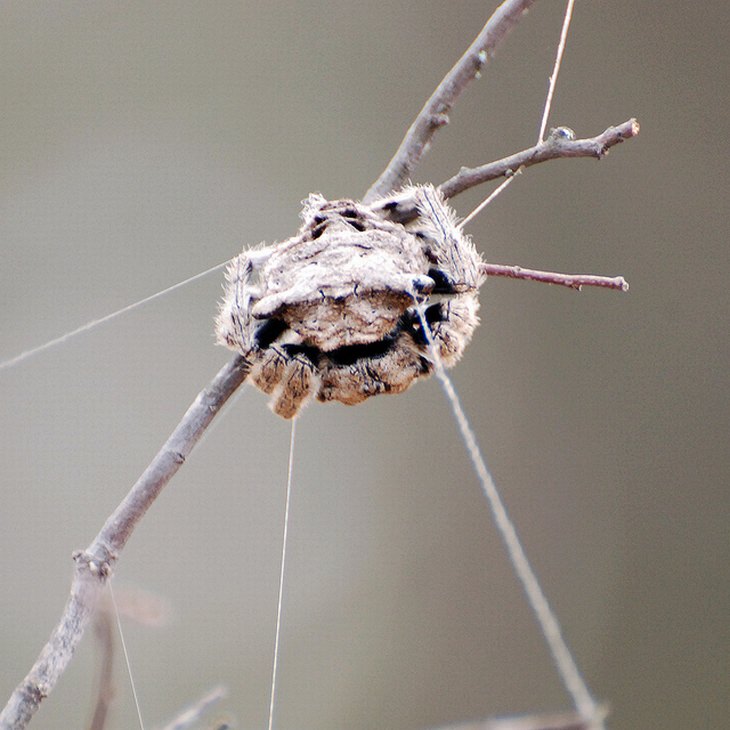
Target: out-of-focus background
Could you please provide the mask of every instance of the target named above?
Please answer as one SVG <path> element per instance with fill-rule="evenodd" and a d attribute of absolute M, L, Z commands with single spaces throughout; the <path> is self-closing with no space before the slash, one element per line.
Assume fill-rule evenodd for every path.
<path fill-rule="evenodd" d="M 729 709 L 728 368 L 728 4 L 621 0 L 578 3 L 551 120 L 588 137 L 636 115 L 643 125 L 639 138 L 614 149 L 604 161 L 557 161 L 531 169 L 468 228 L 488 260 L 534 267 L 627 276 L 630 293 L 567 290 L 496 279 L 482 289 L 482 327 L 453 377 L 505 500 L 592 691 L 611 705 L 613 729 L 724 727 Z M 296 230 L 299 202 L 312 190 L 330 197 L 359 196 L 385 165 L 423 101 L 485 22 L 496 2 L 111 2 L 72 2 L 5 2 L 0 9 L 1 359 L 17 353 L 224 261 L 246 244 L 285 238 Z M 437 382 L 427 382 L 396 398 L 382 397 L 356 408 L 312 405 L 298 422 L 276 725 L 280 730 L 422 728 L 493 715 L 562 709 L 570 706 L 508 564 Z M 0 692 L 2 703 L 29 668 L 62 610 L 69 586 L 72 550 L 86 546 L 201 388 L 230 355 L 213 344 L 212 323 L 223 276 L 219 272 L 0 374 L 2 421 L 0 537 Z M 266 725 L 290 425 L 268 412 L 265 396 L 246 388 L 143 520 L 117 565 L 116 593 L 144 589 L 168 603 L 168 619 L 161 628 L 126 624 L 126 638 L 146 723 L 158 725 L 219 682 L 230 688 L 223 710 L 243 729 Z M 541 0 L 462 99 L 416 177 L 438 183 L 459 169 L 528 147 L 535 139 L 565 3 Z M 70 670 L 32 723 L 38 729 L 88 725 L 96 678 L 96 644 L 90 631 Z M 118 654 L 117 695 L 109 728 L 135 727 L 133 704 Z M 464 216 L 488 190 L 484 188 L 453 201 Z"/>

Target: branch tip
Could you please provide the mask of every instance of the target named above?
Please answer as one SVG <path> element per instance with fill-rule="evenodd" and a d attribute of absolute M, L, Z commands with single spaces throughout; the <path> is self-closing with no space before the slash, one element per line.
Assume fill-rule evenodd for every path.
<path fill-rule="evenodd" d="M 527 167 L 554 159 L 580 157 L 594 157 L 599 159 L 606 155 L 610 148 L 637 135 L 640 129 L 638 121 L 633 118 L 617 126 L 608 127 L 604 132 L 594 137 L 576 139 L 573 130 L 566 126 L 555 127 L 543 142 L 499 160 L 475 167 L 462 166 L 456 174 L 438 187 L 447 200 L 482 183 L 504 177 L 508 177 Z"/>
<path fill-rule="evenodd" d="M 629 288 L 629 284 L 622 276 L 612 277 L 584 274 L 565 274 L 556 272 L 527 269 L 519 266 L 485 263 L 481 267 L 482 273 L 487 277 L 502 277 L 526 280 L 563 286 L 580 291 L 584 285 L 611 289 L 626 292 Z"/>

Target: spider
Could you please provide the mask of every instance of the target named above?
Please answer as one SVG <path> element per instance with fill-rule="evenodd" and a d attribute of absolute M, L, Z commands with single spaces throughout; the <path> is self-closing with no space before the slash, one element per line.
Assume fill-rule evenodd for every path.
<path fill-rule="evenodd" d="M 271 398 L 272 411 L 285 418 L 293 418 L 310 398 L 354 405 L 381 393 L 402 393 L 416 380 L 432 373 L 435 363 L 428 344 L 430 339 L 445 367 L 458 362 L 478 323 L 478 290 L 485 280 L 481 258 L 470 239 L 456 225 L 455 215 L 433 185 L 407 187 L 397 195 L 368 205 L 346 199 L 330 201 L 315 193 L 307 197 L 301 214 L 302 224 L 296 235 L 282 242 L 245 250 L 228 265 L 224 298 L 216 322 L 217 342 L 242 354 L 251 367 L 250 379 Z M 410 201 L 411 219 L 402 222 L 403 200 Z M 425 321 L 429 334 L 422 330 Z"/>

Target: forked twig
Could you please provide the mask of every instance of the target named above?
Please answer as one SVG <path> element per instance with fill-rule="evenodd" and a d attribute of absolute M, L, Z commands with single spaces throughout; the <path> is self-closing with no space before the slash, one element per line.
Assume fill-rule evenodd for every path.
<path fill-rule="evenodd" d="M 75 567 L 69 599 L 59 622 L 29 673 L 14 691 L 0 716 L 0 730 L 18 730 L 26 727 L 44 699 L 53 689 L 67 666 L 93 615 L 103 587 L 129 537 L 149 507 L 182 464 L 220 409 L 248 376 L 249 366 L 242 357 L 236 356 L 222 368 L 209 385 L 197 397 L 153 460 L 86 550 L 74 554 Z M 467 84 L 477 76 L 487 59 L 535 0 L 506 0 L 498 8 L 476 39 L 435 91 L 413 124 L 389 165 L 365 196 L 365 202 L 371 202 L 401 187 L 427 149 L 436 129 L 448 122 L 448 113 Z M 463 170 L 442 186 L 445 196 L 451 197 L 468 188 L 516 169 L 557 157 L 600 156 L 612 145 L 638 132 L 638 126 L 631 120 L 616 129 L 618 133 L 608 130 L 593 140 L 548 140 L 540 145 L 500 161 L 471 170 Z M 551 727 L 563 730 L 583 730 L 584 724 L 564 725 L 481 725 L 482 730 L 546 730 Z M 526 278 L 538 278 L 548 273 L 505 267 L 492 266 L 488 274 Z M 551 281 L 576 287 L 577 278 L 561 280 Z M 622 129 L 634 130 L 632 134 L 625 134 Z"/>
<path fill-rule="evenodd" d="M 472 168 L 463 166 L 455 175 L 438 185 L 439 190 L 447 200 L 452 198 L 474 187 L 493 180 L 518 174 L 521 170 L 543 162 L 557 159 L 587 157 L 600 159 L 606 155 L 612 147 L 639 134 L 640 126 L 638 121 L 632 118 L 616 126 L 611 126 L 595 137 L 575 139 L 572 130 L 565 127 L 554 129 L 545 141 L 501 159 Z M 417 217 L 414 198 L 407 188 L 401 192 L 390 194 L 373 203 L 375 207 L 387 206 L 390 218 L 402 223 L 408 223 Z"/>
<path fill-rule="evenodd" d="M 448 114 L 468 84 L 480 75 L 482 69 L 497 47 L 536 0 L 505 0 L 492 15 L 476 38 L 434 91 L 412 124 L 396 152 L 381 175 L 366 193 L 363 202 L 369 203 L 403 186 L 427 149 L 435 132 L 449 122 Z"/>
<path fill-rule="evenodd" d="M 512 175 L 520 169 L 550 160 L 564 158 L 589 157 L 600 159 L 607 154 L 611 147 L 638 135 L 640 128 L 638 121 L 632 118 L 615 127 L 610 127 L 601 134 L 591 138 L 575 139 L 572 130 L 562 127 L 553 130 L 546 140 L 534 146 L 499 160 L 473 168 L 462 167 L 459 172 L 439 186 L 443 195 L 448 199 L 485 182 Z"/>

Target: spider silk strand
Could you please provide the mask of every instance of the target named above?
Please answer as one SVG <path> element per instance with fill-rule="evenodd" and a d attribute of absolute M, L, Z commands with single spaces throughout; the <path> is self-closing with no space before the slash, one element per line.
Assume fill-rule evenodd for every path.
<path fill-rule="evenodd" d="M 480 203 L 477 207 L 462 220 L 457 227 L 461 229 L 466 225 L 474 218 L 485 208 L 505 189 L 515 180 L 519 171 L 518 171 L 506 179 Z"/>
<path fill-rule="evenodd" d="M 550 77 L 547 95 L 544 107 L 539 131 L 537 139 L 537 144 L 543 142 L 553 98 L 564 53 L 573 12 L 574 0 L 568 0 L 564 18 L 552 73 Z"/>
<path fill-rule="evenodd" d="M 17 365 L 33 356 L 62 343 L 82 333 L 93 329 L 117 317 L 176 290 L 224 267 L 230 261 L 226 261 L 217 265 L 133 303 L 100 318 L 94 319 L 66 333 L 8 359 L 0 362 L 0 370 L 8 369 Z"/>
<path fill-rule="evenodd" d="M 285 504 L 284 520 L 277 603 L 275 636 L 271 677 L 269 710 L 268 717 L 268 730 L 273 730 L 274 711 L 276 695 L 281 626 L 285 571 L 288 538 L 289 516 L 292 482 L 294 449 L 297 417 L 291 419 L 291 430 Z"/>
<path fill-rule="evenodd" d="M 541 144 L 544 140 L 545 133 L 564 53 L 573 12 L 574 0 L 568 0 L 553 68 L 549 81 L 548 89 L 544 105 L 536 144 Z M 508 187 L 522 169 L 520 168 L 504 181 L 473 210 L 461 222 L 458 227 L 462 228 L 474 218 L 496 198 L 502 191 Z"/>
<path fill-rule="evenodd" d="M 493 478 L 487 467 L 474 432 L 464 411 L 454 386 L 444 368 L 420 304 L 416 308 L 435 368 L 435 373 L 447 397 L 462 440 L 489 506 L 495 524 L 505 547 L 516 577 L 521 585 L 549 649 L 553 663 L 564 686 L 571 697 L 574 706 L 581 716 L 593 723 L 596 728 L 602 727 L 599 710 L 563 637 L 559 623 L 529 562 L 516 530 L 508 514 Z"/>
<path fill-rule="evenodd" d="M 114 610 L 116 622 L 124 657 L 133 697 L 136 709 L 139 725 L 141 730 L 145 730 L 139 701 L 134 680 L 127 648 L 117 603 L 113 592 L 112 583 L 113 578 L 110 577 L 108 581 L 109 592 Z"/>

